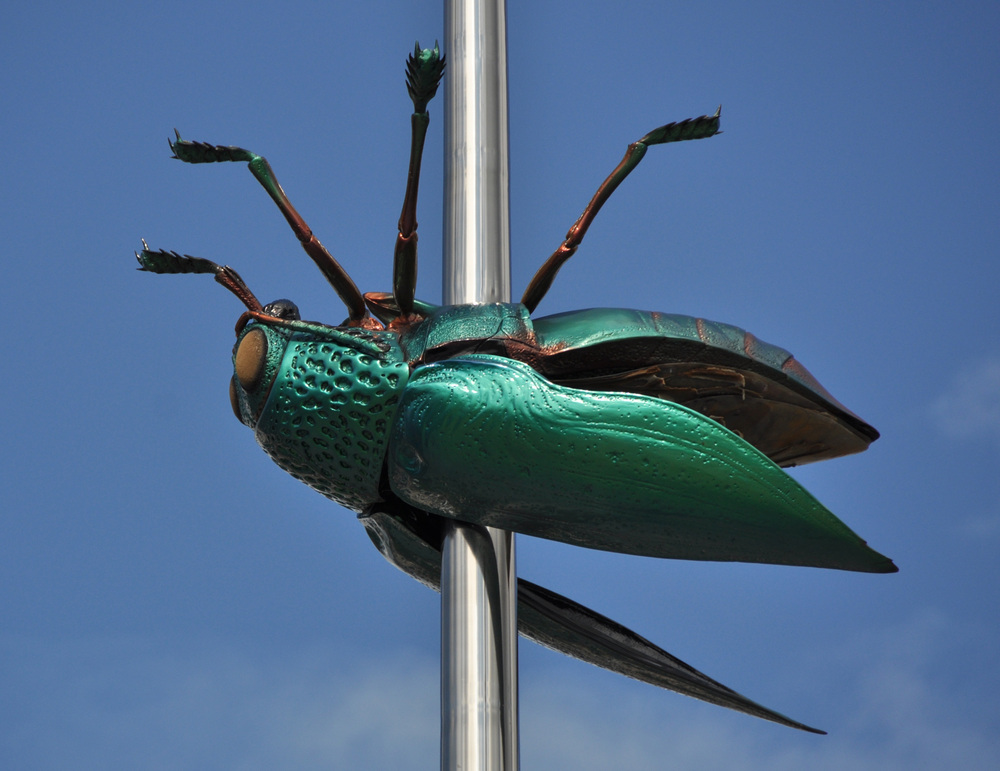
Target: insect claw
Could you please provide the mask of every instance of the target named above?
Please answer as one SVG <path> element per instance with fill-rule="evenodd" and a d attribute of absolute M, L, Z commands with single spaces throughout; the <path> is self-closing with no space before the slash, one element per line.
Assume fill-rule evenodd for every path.
<path fill-rule="evenodd" d="M 177 154 L 177 144 L 191 144 L 184 141 L 176 128 L 174 128 L 175 140 L 171 140 L 168 136 L 168 145 L 173 154 L 172 159 L 184 160 Z"/>

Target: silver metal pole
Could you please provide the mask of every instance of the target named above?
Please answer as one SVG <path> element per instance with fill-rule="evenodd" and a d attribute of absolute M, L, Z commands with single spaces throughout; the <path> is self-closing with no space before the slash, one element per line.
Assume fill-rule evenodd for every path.
<path fill-rule="evenodd" d="M 445 159 L 444 304 L 508 302 L 510 297 L 506 32 L 504 0 L 445 0 L 445 49 L 449 68 L 445 80 Z M 519 765 L 516 604 L 516 569 L 513 533 L 456 522 L 449 525 L 444 538 L 441 581 L 442 597 L 441 768 L 450 771 L 516 771 Z"/>
<path fill-rule="evenodd" d="M 445 81 L 445 220 L 444 243 L 444 300 L 445 304 L 510 302 L 508 127 L 505 0 L 446 0 L 445 18 L 448 71 Z"/>

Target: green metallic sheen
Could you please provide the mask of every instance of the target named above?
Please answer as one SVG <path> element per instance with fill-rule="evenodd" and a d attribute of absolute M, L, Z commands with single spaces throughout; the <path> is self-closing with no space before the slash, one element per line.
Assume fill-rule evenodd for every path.
<path fill-rule="evenodd" d="M 805 565 L 871 572 L 895 572 L 892 562 L 876 552 L 779 468 L 864 451 L 879 433 L 833 398 L 788 352 L 735 327 L 686 316 L 620 309 L 592 309 L 532 319 L 559 269 L 575 252 L 600 209 L 653 145 L 710 137 L 719 132 L 719 113 L 660 126 L 631 145 L 557 248 L 531 279 L 519 304 L 441 307 L 415 300 L 417 243 L 416 207 L 421 155 L 429 119 L 426 109 L 439 84 L 445 57 L 417 46 L 407 65 L 407 87 L 413 103 L 410 164 L 393 261 L 393 294 L 362 293 L 292 205 L 265 158 L 242 148 L 175 139 L 169 143 L 176 157 L 187 163 L 245 162 L 284 216 L 298 241 L 348 307 L 348 319 L 339 327 L 303 320 L 290 300 L 262 305 L 235 270 L 205 259 L 147 247 L 135 254 L 141 271 L 212 274 L 248 308 L 238 322 L 230 394 L 234 412 L 279 466 L 332 500 L 358 512 L 374 543 L 390 562 L 432 587 L 439 581 L 442 537 L 449 517 L 594 548 L 661 557 Z M 804 730 L 814 730 L 749 701 L 612 621 L 552 592 L 519 579 L 520 632 L 544 645 L 619 673 Z"/>
<path fill-rule="evenodd" d="M 570 347 L 579 348 L 614 341 L 654 336 L 666 338 L 699 341 L 706 340 L 714 347 L 759 360 L 778 370 L 793 355 L 777 346 L 757 340 L 752 350 L 746 350 L 746 331 L 735 326 L 683 315 L 614 308 L 594 308 L 563 313 L 535 319 L 534 326 L 540 346 L 562 349 Z M 818 387 L 814 380 L 809 386 Z"/>
<path fill-rule="evenodd" d="M 396 327 L 407 359 L 413 367 L 471 352 L 497 354 L 528 363 L 548 379 L 559 384 L 587 390 L 638 393 L 683 404 L 731 429 L 783 468 L 864 451 L 879 433 L 840 403 L 787 351 L 732 325 L 682 315 L 618 308 L 587 309 L 532 319 L 522 304 L 440 307 L 417 300 L 413 307 L 423 320 Z M 364 297 L 372 312 L 386 324 L 395 324 L 399 312 L 390 295 L 370 293 Z"/>
<path fill-rule="evenodd" d="M 293 331 L 253 323 L 242 333 L 264 326 L 268 335 L 268 366 L 257 392 L 249 395 L 237 384 L 243 421 L 254 429 L 257 442 L 282 469 L 327 497 L 348 508 L 359 512 L 380 498 L 379 486 L 390 428 L 395 416 L 399 397 L 406 384 L 410 371 L 392 334 L 330 328 L 329 333 Z M 280 364 L 275 368 L 269 363 L 279 356 Z M 373 340 L 381 344 L 381 351 L 371 345 Z"/>
<path fill-rule="evenodd" d="M 439 306 L 416 299 L 415 308 L 426 319 L 419 324 L 405 329 L 401 335 L 401 343 L 409 360 L 418 361 L 433 349 L 462 341 L 507 339 L 528 342 L 540 351 L 556 354 L 607 344 L 627 346 L 629 342 L 657 338 L 663 341 L 689 341 L 711 349 L 713 357 L 724 351 L 743 360 L 743 366 L 754 363 L 778 372 L 831 403 L 847 411 L 807 370 L 796 362 L 790 352 L 778 346 L 765 342 L 736 326 L 685 315 L 617 308 L 592 308 L 533 318 L 522 304 L 504 304 Z M 388 324 L 398 316 L 385 300 L 385 305 L 370 305 L 382 321 Z M 388 296 L 369 294 L 368 298 L 383 298 Z"/>
<path fill-rule="evenodd" d="M 523 363 L 495 356 L 470 356 L 421 367 L 411 378 L 401 400 L 388 451 L 389 477 L 393 491 L 408 504 L 441 515 L 592 548 L 654 557 L 806 565 L 873 572 L 893 572 L 893 563 L 873 550 L 773 462 L 717 423 L 680 405 L 634 394 L 593 392 L 554 385 Z"/>
<path fill-rule="evenodd" d="M 702 343 L 718 352 L 724 351 L 760 364 L 775 371 L 782 371 L 804 388 L 811 390 L 831 403 L 840 405 L 819 382 L 801 366 L 789 371 L 788 364 L 795 358 L 787 350 L 761 340 L 737 326 L 684 315 L 615 308 L 596 308 L 562 313 L 535 319 L 533 325 L 540 347 L 563 351 L 569 348 L 583 348 L 610 342 L 621 344 L 626 341 L 653 337 Z"/>
<path fill-rule="evenodd" d="M 470 346 L 481 347 L 495 341 L 499 344 L 509 341 L 530 341 L 534 335 L 532 321 L 525 307 L 519 304 L 494 303 L 478 305 L 461 305 L 436 307 L 423 322 L 404 330 L 400 342 L 410 362 L 424 361 L 429 355 L 433 358 L 439 358 Z"/>
<path fill-rule="evenodd" d="M 249 392 L 239 384 L 238 377 L 234 374 L 235 392 L 237 396 L 239 417 L 245 425 L 253 427 L 263 409 L 272 384 L 283 366 L 284 355 L 290 332 L 286 329 L 259 324 L 251 324 L 242 332 L 233 348 L 234 373 L 236 368 L 236 355 L 244 339 L 255 329 L 265 334 L 266 348 L 263 370 L 258 386 Z"/>
<path fill-rule="evenodd" d="M 768 343 L 733 325 L 682 315 L 626 309 L 600 308 L 564 313 L 532 320 L 540 357 L 539 371 L 555 382 L 579 388 L 640 393 L 674 401 L 698 411 L 737 433 L 783 468 L 864 451 L 880 434 L 838 401 L 787 350 Z"/>
<path fill-rule="evenodd" d="M 871 548 L 756 447 L 708 416 L 663 397 L 622 391 L 568 386 L 540 369 L 581 353 L 612 362 L 622 348 L 631 361 L 646 347 L 695 342 L 715 360 L 727 352 L 772 371 L 778 379 L 792 357 L 786 350 L 759 341 L 738 328 L 688 317 L 618 309 L 594 309 L 533 320 L 521 304 L 435 307 L 419 301 L 415 306 L 428 316 L 401 331 L 330 327 L 306 321 L 252 322 L 243 330 L 233 354 L 252 329 L 264 330 L 268 340 L 263 375 L 250 394 L 233 378 L 240 418 L 255 430 L 257 441 L 279 466 L 332 500 L 358 512 L 385 501 L 400 501 L 423 511 L 596 549 L 668 558 L 802 565 L 890 573 L 894 564 Z M 833 400 L 803 368 L 792 369 L 800 388 Z"/>
<path fill-rule="evenodd" d="M 435 96 L 445 68 L 445 58 L 441 55 L 437 42 L 433 49 L 422 49 L 416 42 L 413 53 L 409 58 L 407 64 L 407 90 L 413 104 L 415 113 L 420 114 L 425 113 L 429 102 Z"/>

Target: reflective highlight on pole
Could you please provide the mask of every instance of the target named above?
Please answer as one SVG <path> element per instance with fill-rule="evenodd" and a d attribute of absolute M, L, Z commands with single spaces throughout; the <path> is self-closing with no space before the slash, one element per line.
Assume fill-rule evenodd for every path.
<path fill-rule="evenodd" d="M 501 0 L 445 0 L 445 49 L 450 65 L 445 81 L 445 199 L 443 300 L 445 304 L 510 302 L 508 137 L 505 3 Z M 456 522 L 448 524 L 442 551 L 442 620 L 441 769 L 518 769 L 516 570 L 513 533 Z"/>

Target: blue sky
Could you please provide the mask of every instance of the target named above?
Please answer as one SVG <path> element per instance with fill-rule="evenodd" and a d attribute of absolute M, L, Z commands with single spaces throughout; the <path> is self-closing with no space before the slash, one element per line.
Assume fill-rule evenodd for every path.
<path fill-rule="evenodd" d="M 883 433 L 868 452 L 792 472 L 811 492 L 901 569 L 895 576 L 863 575 L 801 568 L 643 560 L 520 538 L 519 574 L 604 612 L 745 695 L 831 733 L 826 738 L 803 734 L 617 677 L 526 643 L 520 645 L 522 761 L 524 768 L 877 769 L 994 768 L 999 756 L 1000 343 L 998 178 L 998 9 L 994 3 L 554 3 L 541 1 L 509 8 L 512 272 L 517 296 L 629 143 L 659 124 L 723 109 L 722 137 L 654 149 L 608 204 L 537 313 L 604 305 L 656 309 L 733 323 L 793 352 L 833 394 Z M 308 317 L 338 322 L 345 312 L 244 167 L 189 167 L 169 160 L 166 138 L 175 126 L 188 138 L 244 146 L 267 156 L 298 209 L 365 292 L 389 289 L 394 231 L 404 188 L 409 125 L 402 64 L 415 39 L 429 45 L 444 32 L 439 5 L 398 3 L 178 3 L 33 4 L 7 9 L 0 36 L 4 268 L 2 531 L 0 542 L 0 765 L 6 768 L 433 768 L 438 762 L 439 597 L 384 562 L 353 517 L 276 469 L 232 415 L 226 398 L 237 301 L 206 278 L 149 276 L 133 270 L 139 240 L 234 265 L 261 299 L 292 297 Z M 440 300 L 442 103 L 434 102 L 421 198 L 421 298 Z"/>

